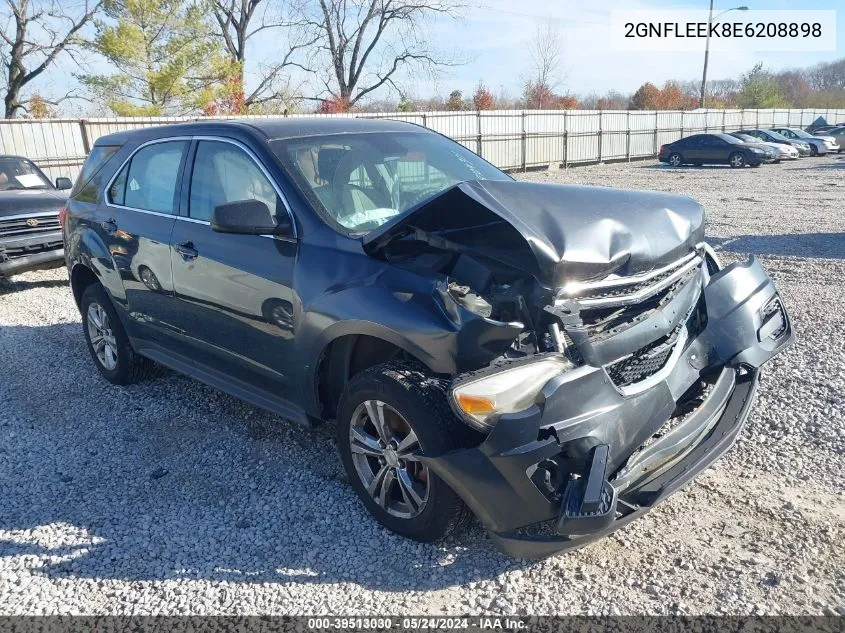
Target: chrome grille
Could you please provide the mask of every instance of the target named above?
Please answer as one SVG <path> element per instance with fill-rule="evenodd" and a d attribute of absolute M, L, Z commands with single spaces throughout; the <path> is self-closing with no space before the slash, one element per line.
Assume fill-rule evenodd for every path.
<path fill-rule="evenodd" d="M 627 277 L 617 277 L 594 282 L 568 284 L 558 293 L 556 306 L 573 300 L 582 309 L 638 304 L 652 296 L 665 290 L 691 273 L 700 270 L 704 259 L 697 253 L 693 253 L 669 265 L 646 274 Z"/>
<path fill-rule="evenodd" d="M 44 232 L 59 230 L 60 226 L 59 218 L 57 214 L 50 215 L 25 217 L 17 217 L 10 219 L 6 219 L 0 218 L 0 237 L 16 236 Z"/>

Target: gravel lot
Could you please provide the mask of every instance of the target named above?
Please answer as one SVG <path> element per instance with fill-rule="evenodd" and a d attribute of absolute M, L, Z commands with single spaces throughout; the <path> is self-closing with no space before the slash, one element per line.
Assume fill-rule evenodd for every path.
<path fill-rule="evenodd" d="M 652 162 L 595 166 L 520 176 L 537 180 L 674 191 L 692 195 L 706 206 L 711 240 L 729 261 L 756 252 L 774 276 L 794 319 L 798 342 L 767 366 L 755 408 L 737 446 L 718 465 L 653 512 L 606 539 L 575 552 L 540 561 L 517 561 L 496 552 L 479 527 L 438 546 L 417 544 L 385 533 L 366 513 L 346 483 L 328 427 L 310 433 L 187 378 L 165 372 L 155 380 L 127 388 L 112 387 L 99 377 L 84 347 L 80 321 L 63 270 L 25 274 L 0 284 L 0 614 L 265 614 L 463 614 L 484 612 L 530 614 L 845 613 L 845 293 L 845 158 L 832 157 L 737 171 L 725 168 L 669 169 Z"/>

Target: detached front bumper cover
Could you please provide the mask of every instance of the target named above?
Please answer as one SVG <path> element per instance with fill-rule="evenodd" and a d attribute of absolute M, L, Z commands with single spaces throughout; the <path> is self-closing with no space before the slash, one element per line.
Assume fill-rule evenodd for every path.
<path fill-rule="evenodd" d="M 702 332 L 686 342 L 671 371 L 646 390 L 627 395 L 613 384 L 604 368 L 584 365 L 548 381 L 538 403 L 521 412 L 502 416 L 481 445 L 438 455 L 422 455 L 422 459 L 461 496 L 487 528 L 496 546 L 515 557 L 541 557 L 579 546 L 613 531 L 652 508 L 719 458 L 733 443 L 747 418 L 759 378 L 759 367 L 789 344 L 793 336 L 788 316 L 771 280 L 753 257 L 748 262 L 735 264 L 713 274 L 703 291 L 708 323 Z M 705 398 L 687 416 L 673 417 L 684 394 L 706 375 L 710 386 Z M 553 527 L 550 533 L 536 534 L 538 526 Z"/>

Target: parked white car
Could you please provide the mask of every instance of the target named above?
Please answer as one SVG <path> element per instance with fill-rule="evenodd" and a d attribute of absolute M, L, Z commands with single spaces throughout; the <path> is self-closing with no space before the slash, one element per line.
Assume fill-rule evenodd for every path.
<path fill-rule="evenodd" d="M 838 152 L 840 148 L 836 139 L 832 136 L 823 135 L 817 136 L 812 135 L 802 129 L 786 127 L 780 127 L 778 128 L 772 128 L 772 130 L 781 134 L 791 140 L 797 140 L 805 142 L 810 145 L 811 153 L 814 156 L 827 154 L 829 152 Z"/>
<path fill-rule="evenodd" d="M 730 135 L 746 143 L 762 144 L 774 150 L 776 153 L 775 161 L 788 160 L 795 160 L 799 158 L 799 151 L 792 146 L 780 143 L 771 143 L 763 141 L 750 135 L 739 132 L 731 132 Z"/>

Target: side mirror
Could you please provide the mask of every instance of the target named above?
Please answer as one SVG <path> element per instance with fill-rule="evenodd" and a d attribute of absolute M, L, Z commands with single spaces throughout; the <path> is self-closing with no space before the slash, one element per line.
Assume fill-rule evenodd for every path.
<path fill-rule="evenodd" d="M 72 188 L 74 186 L 70 178 L 64 177 L 58 177 L 55 182 L 55 186 L 57 190 L 67 190 Z"/>
<path fill-rule="evenodd" d="M 262 235 L 266 234 L 275 235 L 291 235 L 291 228 L 290 222 L 286 216 L 277 220 L 271 212 L 266 203 L 255 199 L 232 202 L 217 206 L 213 212 L 210 225 L 213 231 L 224 233 Z"/>

